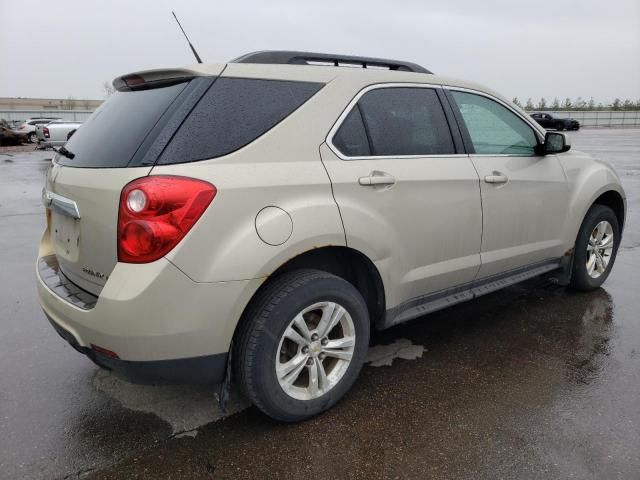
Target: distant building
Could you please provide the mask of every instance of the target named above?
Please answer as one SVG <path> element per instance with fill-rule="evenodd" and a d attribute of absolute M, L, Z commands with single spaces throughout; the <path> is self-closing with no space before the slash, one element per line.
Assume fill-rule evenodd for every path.
<path fill-rule="evenodd" d="M 94 111 L 104 100 L 76 99 L 71 98 L 63 99 L 33 98 L 24 98 L 0 97 L 0 110 L 49 110 L 53 111 L 60 110 L 71 110 Z"/>

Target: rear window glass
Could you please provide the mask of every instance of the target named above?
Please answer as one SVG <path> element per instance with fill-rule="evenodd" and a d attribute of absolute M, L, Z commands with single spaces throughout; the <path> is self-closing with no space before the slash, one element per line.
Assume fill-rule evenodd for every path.
<path fill-rule="evenodd" d="M 248 144 L 272 128 L 299 107 L 320 89 L 324 85 L 318 83 L 224 77 L 216 80 L 178 130 L 158 161 L 159 165 L 189 162 L 222 156 L 232 152 Z"/>
<path fill-rule="evenodd" d="M 137 91 L 116 92 L 103 103 L 76 132 L 64 147 L 75 155 L 73 160 L 58 154 L 56 162 L 63 165 L 92 168 L 117 168 L 126 167 L 138 148 L 165 111 L 185 87 L 187 82 L 166 87 Z"/>

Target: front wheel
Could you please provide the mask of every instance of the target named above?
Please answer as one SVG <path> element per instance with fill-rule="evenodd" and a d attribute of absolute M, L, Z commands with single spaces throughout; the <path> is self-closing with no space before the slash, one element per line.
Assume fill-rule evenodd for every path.
<path fill-rule="evenodd" d="M 557 123 L 555 128 L 556 128 L 557 131 L 560 131 L 564 130 L 564 124 L 562 123 Z"/>
<path fill-rule="evenodd" d="M 266 285 L 253 302 L 247 313 L 234 353 L 235 368 L 240 384 L 251 401 L 266 414 L 279 421 L 292 422 L 308 419 L 332 407 L 353 385 L 366 359 L 370 332 L 368 311 L 365 302 L 356 288 L 347 281 L 328 273 L 315 270 L 300 270 L 283 274 Z"/>
<path fill-rule="evenodd" d="M 579 290 L 592 290 L 601 286 L 608 276 L 614 263 L 620 241 L 620 231 L 617 217 L 611 208 L 597 204 L 592 206 L 586 214 L 576 240 L 571 281 L 570 286 Z"/>

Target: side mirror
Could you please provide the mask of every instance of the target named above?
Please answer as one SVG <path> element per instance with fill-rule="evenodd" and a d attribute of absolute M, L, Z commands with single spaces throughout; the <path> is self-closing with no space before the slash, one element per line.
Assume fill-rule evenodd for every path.
<path fill-rule="evenodd" d="M 544 144 L 540 145 L 540 153 L 543 155 L 549 154 L 562 153 L 570 150 L 571 146 L 568 136 L 566 134 L 558 132 L 546 132 Z"/>

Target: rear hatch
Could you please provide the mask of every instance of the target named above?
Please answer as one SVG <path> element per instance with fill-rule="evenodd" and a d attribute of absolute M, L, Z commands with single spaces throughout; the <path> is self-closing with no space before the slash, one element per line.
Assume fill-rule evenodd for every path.
<path fill-rule="evenodd" d="M 56 155 L 48 174 L 43 198 L 50 211 L 48 218 L 50 235 L 61 270 L 72 282 L 95 295 L 99 294 L 117 262 L 117 231 L 119 200 L 123 187 L 134 179 L 148 175 L 156 160 L 184 118 L 213 81 L 215 74 L 203 76 L 186 71 L 157 71 L 131 75 L 117 79 L 114 84 L 119 90 L 100 106 L 66 144 L 62 154 Z"/>

